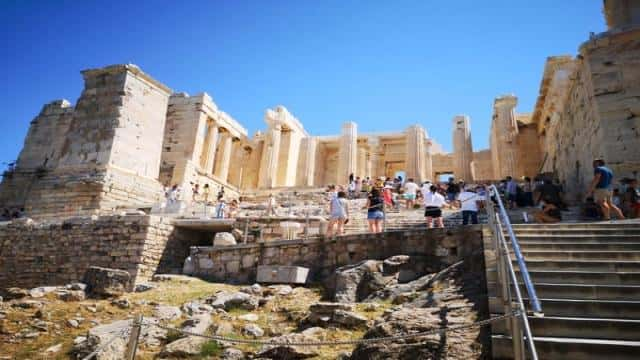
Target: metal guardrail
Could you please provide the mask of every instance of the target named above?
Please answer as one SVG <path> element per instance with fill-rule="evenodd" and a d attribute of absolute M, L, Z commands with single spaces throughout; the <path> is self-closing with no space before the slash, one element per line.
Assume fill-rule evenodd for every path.
<path fill-rule="evenodd" d="M 497 282 L 497 289 L 506 313 L 518 312 L 520 316 L 511 318 L 507 324 L 513 343 L 514 359 L 518 360 L 527 358 L 525 354 L 525 339 L 531 359 L 537 360 L 538 357 L 517 277 L 511 260 L 509 247 L 504 234 L 504 230 L 508 232 L 513 252 L 517 261 L 518 267 L 527 291 L 531 308 L 535 316 L 543 316 L 542 309 L 524 259 L 507 213 L 500 196 L 498 189 L 493 184 L 489 189 L 489 195 L 486 200 L 486 205 L 489 221 L 494 237 L 494 245 L 496 252 Z M 492 198 L 496 200 L 497 207 L 495 211 Z M 512 289 L 515 293 L 515 305 L 513 300 Z"/>

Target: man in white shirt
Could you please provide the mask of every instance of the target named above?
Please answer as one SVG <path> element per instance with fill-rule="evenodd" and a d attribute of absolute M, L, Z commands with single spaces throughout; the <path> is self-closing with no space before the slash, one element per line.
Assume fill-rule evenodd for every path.
<path fill-rule="evenodd" d="M 431 185 L 428 192 L 424 193 L 425 216 L 424 214 L 428 228 L 433 228 L 433 221 L 435 220 L 437 227 L 444 228 L 444 223 L 443 221 L 441 208 L 443 207 L 446 202 L 444 196 L 438 193 L 436 185 Z"/>
<path fill-rule="evenodd" d="M 417 194 L 418 186 L 413 180 L 412 178 L 411 179 L 410 177 L 404 185 L 404 193 L 403 195 L 406 201 L 406 205 L 407 209 L 413 209 L 414 207 L 415 202 Z"/>
<path fill-rule="evenodd" d="M 466 186 L 463 192 L 459 193 L 457 200 L 459 201 L 462 212 L 463 220 L 463 225 L 469 224 L 470 219 L 472 224 L 478 224 L 478 218 L 477 216 L 479 207 L 482 206 L 482 202 L 483 198 L 475 192 L 475 188 L 471 186 Z"/>

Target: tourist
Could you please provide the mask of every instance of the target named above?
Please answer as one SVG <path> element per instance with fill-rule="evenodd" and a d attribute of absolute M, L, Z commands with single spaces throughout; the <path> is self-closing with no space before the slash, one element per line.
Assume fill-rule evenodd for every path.
<path fill-rule="evenodd" d="M 362 185 L 363 181 L 361 180 L 359 176 L 357 176 L 355 182 L 355 195 L 356 199 L 360 194 L 362 190 Z"/>
<path fill-rule="evenodd" d="M 220 190 L 217 195 L 217 200 L 219 201 L 224 198 L 225 194 L 225 190 L 223 185 L 221 185 Z"/>
<path fill-rule="evenodd" d="M 522 189 L 524 194 L 524 199 L 523 203 L 525 207 L 526 206 L 530 207 L 534 205 L 533 202 L 533 184 L 530 178 L 528 177 L 524 177 L 524 181 L 522 185 Z"/>
<path fill-rule="evenodd" d="M 505 199 L 507 203 L 508 208 L 512 209 L 517 207 L 516 201 L 517 199 L 518 187 L 517 183 L 511 176 L 507 176 L 506 179 L 505 195 Z"/>
<path fill-rule="evenodd" d="M 457 196 L 460 191 L 458 184 L 456 184 L 453 177 L 450 177 L 448 180 L 446 191 L 447 196 L 447 200 L 452 204 L 454 203 Z"/>
<path fill-rule="evenodd" d="M 432 184 L 430 180 L 424 181 L 420 189 L 420 192 L 422 196 L 422 198 L 424 198 L 425 194 L 429 192 Z"/>
<path fill-rule="evenodd" d="M 628 183 L 626 190 L 623 196 L 623 203 L 626 210 L 626 216 L 632 218 L 636 218 L 640 217 L 640 194 L 638 186 L 638 181 L 635 179 L 630 179 Z"/>
<path fill-rule="evenodd" d="M 351 184 L 355 179 L 354 174 L 352 173 L 350 173 L 348 180 L 348 184 Z"/>
<path fill-rule="evenodd" d="M 229 218 L 234 218 L 236 217 L 239 210 L 239 204 L 238 200 L 234 199 L 230 203 L 227 216 Z"/>
<path fill-rule="evenodd" d="M 466 186 L 463 191 L 459 194 L 457 199 L 459 202 L 462 213 L 463 221 L 463 225 L 468 225 L 470 221 L 473 224 L 478 224 L 478 210 L 482 205 L 482 199 L 476 192 L 475 188 L 472 186 Z"/>
<path fill-rule="evenodd" d="M 179 197 L 179 188 L 177 184 L 174 184 L 169 192 L 169 194 L 168 201 L 172 203 L 177 201 Z"/>
<path fill-rule="evenodd" d="M 433 224 L 435 221 L 438 227 L 443 228 L 444 224 L 442 216 L 442 208 L 445 204 L 445 200 L 444 196 L 437 192 L 438 188 L 434 185 L 432 185 L 429 190 L 424 196 L 425 213 L 424 214 L 428 228 L 433 228 Z"/>
<path fill-rule="evenodd" d="M 582 204 L 581 209 L 581 214 L 584 219 L 589 220 L 598 220 L 602 217 L 600 208 L 594 201 L 593 197 L 587 197 L 584 204 Z"/>
<path fill-rule="evenodd" d="M 349 198 L 352 199 L 355 197 L 356 188 L 356 184 L 355 179 L 351 181 L 350 182 L 348 185 L 348 190 Z"/>
<path fill-rule="evenodd" d="M 9 210 L 10 209 L 4 208 L 2 214 L 1 216 L 0 214 L 0 221 L 10 221 L 11 219 L 11 214 Z"/>
<path fill-rule="evenodd" d="M 369 227 L 369 231 L 373 233 L 377 233 L 382 232 L 382 222 L 385 216 L 384 211 L 384 201 L 378 189 L 373 187 L 370 194 L 367 199 L 367 202 L 365 207 L 367 210 L 367 218 Z"/>
<path fill-rule="evenodd" d="M 193 202 L 197 202 L 198 197 L 199 193 L 199 184 L 197 183 L 190 183 L 193 185 L 192 190 L 192 200 Z"/>
<path fill-rule="evenodd" d="M 621 211 L 617 206 L 613 204 L 611 186 L 613 178 L 613 173 L 609 168 L 605 166 L 605 161 L 602 159 L 593 160 L 594 176 L 589 188 L 587 195 L 593 195 L 595 202 L 601 207 L 604 220 L 606 221 L 610 220 L 610 213 L 612 209 L 618 219 L 623 219 L 625 218 Z"/>
<path fill-rule="evenodd" d="M 384 205 L 388 208 L 390 208 L 394 207 L 394 204 L 392 192 L 392 186 L 390 185 L 385 185 L 382 190 L 382 196 L 384 201 Z"/>
<path fill-rule="evenodd" d="M 553 183 L 549 178 L 545 178 L 542 185 L 538 186 L 534 192 L 534 204 L 540 204 L 540 209 L 532 214 L 535 220 L 540 223 L 553 223 L 561 221 L 562 218 L 560 210 L 563 203 L 563 197 L 561 189 Z"/>
<path fill-rule="evenodd" d="M 277 203 L 275 198 L 273 194 L 271 193 L 270 193 L 266 203 L 266 216 L 275 216 L 276 212 L 275 208 L 277 207 Z"/>
<path fill-rule="evenodd" d="M 221 219 L 225 218 L 226 204 L 224 199 L 220 199 L 216 207 L 216 218 Z"/>
<path fill-rule="evenodd" d="M 414 207 L 415 201 L 417 196 L 418 186 L 414 181 L 413 178 L 409 178 L 405 184 L 404 185 L 404 192 L 403 196 L 406 201 L 406 205 L 407 209 L 413 209 Z"/>
<path fill-rule="evenodd" d="M 344 226 L 346 223 L 349 216 L 348 202 L 346 199 L 346 192 L 341 191 L 331 200 L 329 209 L 330 217 L 327 230 L 327 237 L 331 237 L 335 234 L 340 235 L 344 235 Z M 334 227 L 337 227 L 337 231 L 338 232 L 334 233 Z"/>
<path fill-rule="evenodd" d="M 621 208 L 622 204 L 622 199 L 620 195 L 620 192 L 618 188 L 614 188 L 612 194 L 612 203 L 619 208 Z"/>
<path fill-rule="evenodd" d="M 203 187 L 203 191 L 202 189 L 203 195 L 203 200 L 205 204 L 208 204 L 209 200 L 210 190 L 209 184 L 207 182 Z"/>

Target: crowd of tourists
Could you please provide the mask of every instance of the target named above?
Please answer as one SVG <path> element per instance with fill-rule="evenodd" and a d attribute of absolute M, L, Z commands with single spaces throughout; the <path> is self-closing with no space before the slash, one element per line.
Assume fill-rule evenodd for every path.
<path fill-rule="evenodd" d="M 214 207 L 214 218 L 235 218 L 240 208 L 240 204 L 238 199 L 233 199 L 228 202 L 224 186 L 221 185 L 215 196 L 213 196 L 214 192 L 209 184 L 204 184 L 201 188 L 199 183 L 191 183 L 191 202 L 195 207 L 201 205 L 206 213 L 208 207 Z M 165 198 L 167 205 L 174 203 L 182 199 L 182 195 L 180 186 L 175 184 L 169 188 L 166 184 L 164 190 Z M 195 208 L 193 210 L 195 215 Z"/>
<path fill-rule="evenodd" d="M 550 223 L 562 221 L 562 212 L 568 210 L 563 187 L 558 180 L 549 176 L 539 175 L 533 178 L 524 177 L 519 181 L 510 176 L 494 184 L 498 190 L 498 194 L 488 194 L 490 183 L 476 184 L 467 184 L 462 180 L 457 181 L 452 177 L 443 183 L 433 183 L 429 180 L 417 185 L 411 177 L 405 181 L 400 175 L 394 178 L 382 177 L 373 179 L 368 177 L 362 178 L 351 174 L 346 186 L 330 185 L 327 190 L 330 217 L 327 236 L 344 234 L 344 225 L 349 222 L 350 212 L 348 199 L 367 198 L 365 208 L 370 232 L 381 232 L 383 221 L 388 211 L 405 207 L 409 209 L 424 208 L 424 217 L 428 227 L 444 227 L 443 209 L 460 210 L 464 225 L 478 223 L 478 213 L 485 206 L 488 195 L 496 203 L 494 196 L 500 196 L 506 208 L 529 210 L 535 221 L 541 223 Z M 582 216 L 587 219 L 598 220 L 610 220 L 612 212 L 617 219 L 640 218 L 640 189 L 636 179 L 621 179 L 619 187 L 614 188 L 614 175 L 602 159 L 596 159 L 593 163 L 594 174 L 584 198 Z M 527 222 L 529 212 L 524 212 Z"/>

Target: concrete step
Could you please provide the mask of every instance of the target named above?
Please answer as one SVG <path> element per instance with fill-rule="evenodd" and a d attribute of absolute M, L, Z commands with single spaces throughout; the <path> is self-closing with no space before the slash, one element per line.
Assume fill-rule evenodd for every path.
<path fill-rule="evenodd" d="M 566 337 L 592 339 L 623 340 L 633 341 L 640 339 L 640 320 L 611 319 L 603 318 L 558 317 L 545 315 L 544 317 L 537 317 L 529 316 L 528 320 L 534 336 L 553 337 Z M 506 326 L 504 321 L 492 323 L 492 334 L 506 334 Z"/>
<path fill-rule="evenodd" d="M 565 223 L 549 224 L 537 224 L 533 223 L 523 224 L 514 224 L 513 226 L 515 230 L 533 230 L 538 231 L 542 230 L 557 229 L 565 230 L 582 229 L 617 228 L 622 227 L 632 229 L 640 229 L 640 221 L 636 220 L 629 221 L 616 221 L 582 222 Z"/>
<path fill-rule="evenodd" d="M 640 286 L 634 285 L 602 285 L 580 284 L 544 283 L 538 283 L 534 282 L 536 292 L 539 298 L 598 300 L 611 300 L 640 301 Z M 496 282 L 487 282 L 488 296 L 496 296 Z M 520 282 L 520 289 L 523 296 L 527 296 L 526 288 Z"/>
<path fill-rule="evenodd" d="M 628 235 L 593 234 L 567 234 L 551 235 L 529 234 L 524 235 L 522 234 L 516 234 L 519 244 L 534 243 L 574 243 L 595 244 L 618 243 L 636 243 L 640 242 L 640 235 L 636 234 Z M 506 238 L 509 239 L 508 235 Z"/>
<path fill-rule="evenodd" d="M 530 276 L 534 282 L 551 283 L 571 284 L 620 285 L 640 285 L 640 272 L 617 272 L 595 271 L 582 271 L 560 270 L 529 270 Z M 488 269 L 486 273 L 488 281 L 495 281 L 497 274 L 496 269 Z M 516 268 L 516 274 L 520 279 L 520 271 Z"/>
<path fill-rule="evenodd" d="M 596 339 L 542 337 L 534 336 L 534 341 L 538 354 L 539 359 L 544 360 L 625 360 L 638 359 L 638 354 L 640 354 L 640 341 L 619 341 Z M 492 335 L 492 345 L 493 359 L 513 359 L 512 341 L 509 336 L 501 335 Z"/>
<path fill-rule="evenodd" d="M 516 236 L 525 235 L 537 235 L 541 236 L 548 235 L 588 235 L 626 235 L 624 234 L 632 235 L 636 235 L 640 234 L 640 228 L 612 227 L 610 228 L 592 228 L 560 229 L 543 229 L 539 230 L 529 229 L 514 229 Z"/>
<path fill-rule="evenodd" d="M 605 318 L 626 319 L 640 319 L 640 301 L 624 301 L 569 299 L 561 299 L 541 298 L 540 301 L 545 316 L 572 317 L 585 317 L 587 318 L 596 316 Z M 489 300 L 490 313 L 503 313 L 503 307 L 500 299 L 492 296 Z M 529 309 L 528 299 L 525 298 L 525 307 Z"/>
<path fill-rule="evenodd" d="M 538 260 L 592 260 L 615 261 L 640 261 L 640 251 L 626 250 L 613 251 L 595 250 L 573 251 L 542 250 L 536 251 L 530 251 L 522 249 L 522 254 L 527 261 Z"/>
<path fill-rule="evenodd" d="M 640 251 L 640 241 L 626 242 L 603 241 L 599 243 L 569 242 L 563 242 L 557 241 L 549 242 L 545 240 L 535 241 L 519 242 L 522 251 L 601 251 Z"/>
<path fill-rule="evenodd" d="M 527 267 L 531 271 L 540 270 L 589 271 L 596 272 L 600 271 L 613 272 L 640 272 L 640 262 L 636 261 L 618 261 L 596 260 L 553 260 L 539 259 L 533 260 L 525 258 Z M 517 267 L 517 263 L 514 259 L 513 264 Z"/>

